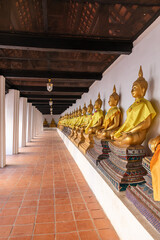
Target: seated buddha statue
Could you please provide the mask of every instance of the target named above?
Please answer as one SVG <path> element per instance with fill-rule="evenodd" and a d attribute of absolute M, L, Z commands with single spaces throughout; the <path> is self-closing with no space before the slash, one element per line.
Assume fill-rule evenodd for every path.
<path fill-rule="evenodd" d="M 45 117 L 43 124 L 43 127 L 48 127 L 48 123 Z"/>
<path fill-rule="evenodd" d="M 74 128 L 75 127 L 79 126 L 82 116 L 82 111 L 81 106 L 79 106 L 79 110 L 78 111 L 76 120 L 74 124 Z"/>
<path fill-rule="evenodd" d="M 52 119 L 52 120 L 50 124 L 50 127 L 56 127 L 56 124 L 53 118 Z"/>
<path fill-rule="evenodd" d="M 110 108 L 105 116 L 105 118 L 103 122 L 103 124 L 100 128 L 100 129 L 96 131 L 96 134 L 97 138 L 104 139 L 110 139 L 110 135 L 119 127 L 121 120 L 121 112 L 117 105 L 119 101 L 119 96 L 116 92 L 116 89 L 114 85 L 113 92 L 112 94 L 111 94 L 108 102 L 110 106 Z"/>
<path fill-rule="evenodd" d="M 98 98 L 95 102 L 94 106 L 95 112 L 92 116 L 92 117 L 87 126 L 85 129 L 85 133 L 88 134 L 94 134 L 96 131 L 97 130 L 100 128 L 103 122 L 104 114 L 103 116 L 103 111 L 101 109 L 102 104 L 102 100 L 100 98 L 100 93 L 98 94 Z"/>
<path fill-rule="evenodd" d="M 160 136 L 156 136 L 158 137 L 152 139 L 149 141 L 149 145 L 151 149 L 151 150 L 154 154 L 152 158 L 150 163 L 150 167 L 152 178 L 153 195 L 155 201 L 160 201 Z"/>
<path fill-rule="evenodd" d="M 128 108 L 127 113 L 127 118 L 124 124 L 112 135 L 112 139 L 116 140 L 115 141 L 115 144 L 121 146 L 139 145 L 145 140 L 147 132 L 151 124 L 152 120 L 156 115 L 156 113 L 152 105 L 149 101 L 144 98 L 148 85 L 147 81 L 143 78 L 143 74 L 141 66 L 139 72 L 139 76 L 138 78 L 133 84 L 131 92 L 133 97 L 135 98 L 135 102 Z"/>
<path fill-rule="evenodd" d="M 89 104 L 87 109 L 86 104 L 84 104 L 84 106 L 82 110 L 82 114 L 83 114 L 81 121 L 78 127 L 80 131 L 81 131 L 83 132 L 87 126 L 92 117 L 93 107 L 92 102 L 90 99 L 90 104 Z"/>
<path fill-rule="evenodd" d="M 82 109 L 82 114 L 80 119 L 78 123 L 77 122 L 77 127 L 78 129 L 84 125 L 86 118 L 86 114 L 87 110 L 86 105 L 84 102 L 84 107 Z"/>

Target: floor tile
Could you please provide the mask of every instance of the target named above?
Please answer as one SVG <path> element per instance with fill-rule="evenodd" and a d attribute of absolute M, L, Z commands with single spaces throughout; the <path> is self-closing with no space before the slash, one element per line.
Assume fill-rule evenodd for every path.
<path fill-rule="evenodd" d="M 60 233 L 65 232 L 69 232 L 76 231 L 76 226 L 74 221 L 70 221 L 66 222 L 57 222 L 56 225 L 56 232 L 58 233 L 62 232 Z"/>
<path fill-rule="evenodd" d="M 77 227 L 79 231 L 84 230 L 90 230 L 95 228 L 93 225 L 92 221 L 90 220 L 83 220 L 75 222 L 77 223 Z"/>
<path fill-rule="evenodd" d="M 56 234 L 56 240 L 79 240 L 78 233 L 74 232 L 70 233 L 66 233 L 60 234 Z"/>
<path fill-rule="evenodd" d="M 40 223 L 53 222 L 55 221 L 55 215 L 50 213 L 46 213 L 44 214 L 38 214 L 36 219 L 36 223 Z"/>
<path fill-rule="evenodd" d="M 73 215 L 73 213 L 71 212 L 66 212 L 64 213 L 57 213 L 56 215 L 56 219 L 57 223 L 59 220 L 60 222 L 65 221 L 73 221 L 74 220 Z"/>
<path fill-rule="evenodd" d="M 55 227 L 54 223 L 42 223 L 40 224 L 36 224 L 35 227 L 34 234 L 36 235 L 37 234 L 41 234 L 54 233 L 55 231 Z"/>
<path fill-rule="evenodd" d="M 103 229 L 98 231 L 102 240 L 119 240 L 119 238 L 113 228 L 111 229 Z"/>
<path fill-rule="evenodd" d="M 4 216 L 0 217 L 0 226 L 5 225 L 13 225 L 15 221 L 16 217 L 17 216 Z"/>
<path fill-rule="evenodd" d="M 79 233 L 81 240 L 93 240 L 91 239 L 95 240 L 99 240 L 98 233 L 97 235 L 96 231 L 92 230 L 90 231 L 83 231 L 79 232 Z M 110 240 L 112 240 L 111 238 Z"/>
<path fill-rule="evenodd" d="M 0 226 L 0 236 L 3 237 L 8 237 L 9 236 L 12 229 L 12 226 Z"/>
<path fill-rule="evenodd" d="M 11 231 L 11 236 L 18 236 L 31 235 L 33 230 L 33 224 L 29 225 L 20 225 L 14 226 L 12 232 Z"/>
<path fill-rule="evenodd" d="M 90 217 L 89 212 L 85 210 L 86 211 L 74 212 L 75 218 L 77 220 L 90 219 Z"/>
<path fill-rule="evenodd" d="M 35 215 L 31 215 L 27 214 L 29 215 L 24 215 L 20 216 L 22 215 L 17 216 L 17 218 L 15 224 L 16 225 L 20 225 L 31 224 L 35 222 Z"/>
<path fill-rule="evenodd" d="M 55 239 L 55 235 L 48 235 L 44 234 L 42 235 L 34 235 L 33 240 L 54 240 Z"/>

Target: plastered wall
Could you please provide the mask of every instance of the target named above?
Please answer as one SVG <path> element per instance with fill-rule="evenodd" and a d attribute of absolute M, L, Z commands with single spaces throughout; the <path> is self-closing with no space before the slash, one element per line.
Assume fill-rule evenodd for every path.
<path fill-rule="evenodd" d="M 148 133 L 147 138 L 144 144 L 147 147 L 147 143 L 150 138 L 157 136 L 160 132 L 160 116 L 159 112 L 160 108 L 160 16 L 134 43 L 134 47 L 130 55 L 125 55 L 121 56 L 103 73 L 103 77 L 101 81 L 96 81 L 90 88 L 88 93 L 83 94 L 81 99 L 77 100 L 76 104 L 66 110 L 63 114 L 73 111 L 76 107 L 83 106 L 84 103 L 89 104 L 91 98 L 93 104 L 97 98 L 99 91 L 103 101 L 102 110 L 109 110 L 108 100 L 113 88 L 114 83 L 116 85 L 117 93 L 120 94 L 120 99 L 119 106 L 123 113 L 123 123 L 126 117 L 126 111 L 130 105 L 134 102 L 134 100 L 131 94 L 131 90 L 133 82 L 138 78 L 138 74 L 140 65 L 142 65 L 143 73 L 144 78 L 148 81 L 148 89 L 145 98 L 151 101 L 154 107 L 157 112 L 157 115 L 153 122 L 151 127 Z M 147 150 L 148 154 L 150 153 L 148 149 Z"/>

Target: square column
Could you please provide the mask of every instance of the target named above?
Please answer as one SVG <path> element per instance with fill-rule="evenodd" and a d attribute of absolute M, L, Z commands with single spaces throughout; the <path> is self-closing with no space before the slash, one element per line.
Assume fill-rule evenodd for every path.
<path fill-rule="evenodd" d="M 27 98 L 21 97 L 20 96 L 19 105 L 19 147 L 22 147 L 26 146 L 26 133 L 27 117 Z"/>
<path fill-rule="evenodd" d="M 0 167 L 4 167 L 6 164 L 6 156 L 5 139 L 5 78 L 2 76 L 0 76 Z"/>
<path fill-rule="evenodd" d="M 31 126 L 32 128 L 31 123 L 31 116 L 32 118 L 31 114 L 32 108 L 32 103 L 27 103 L 27 120 L 26 135 L 26 142 L 30 142 L 31 140 Z"/>
<path fill-rule="evenodd" d="M 6 112 L 6 154 L 9 155 L 16 154 L 18 153 L 19 143 L 19 91 L 17 90 L 9 90 L 9 92 L 10 93 L 6 94 L 6 102 L 5 106 Z"/>
<path fill-rule="evenodd" d="M 35 120 L 36 122 L 35 109 L 36 109 L 35 106 L 32 106 L 31 113 L 31 138 L 34 138 L 35 136 L 35 129 L 36 123 Z"/>

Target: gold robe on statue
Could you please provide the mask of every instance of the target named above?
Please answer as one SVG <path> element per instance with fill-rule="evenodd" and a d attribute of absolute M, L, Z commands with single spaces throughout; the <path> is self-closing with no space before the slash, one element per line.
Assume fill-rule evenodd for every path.
<path fill-rule="evenodd" d="M 152 158 L 150 163 L 150 167 L 152 178 L 153 195 L 155 201 L 160 201 L 160 144 L 159 144 Z"/>
<path fill-rule="evenodd" d="M 103 126 L 104 129 L 107 129 L 109 126 L 111 122 L 112 124 L 112 122 L 116 115 L 121 114 L 121 113 L 120 109 L 116 106 L 114 107 L 112 107 L 110 108 L 105 116 L 105 118 L 102 126 Z"/>
<path fill-rule="evenodd" d="M 100 118 L 103 118 L 103 111 L 100 109 L 93 114 L 91 119 L 85 130 L 85 133 L 88 134 L 88 131 L 90 127 L 94 127 L 94 125 L 98 122 Z"/>
<path fill-rule="evenodd" d="M 118 138 L 119 137 L 120 137 L 122 132 L 129 132 L 135 127 L 145 120 L 151 113 L 152 117 L 152 120 L 156 115 L 156 113 L 151 103 L 147 100 L 143 98 L 140 99 L 136 101 L 131 105 L 127 111 L 127 118 L 124 124 L 120 127 L 118 131 L 115 132 L 114 136 Z"/>

